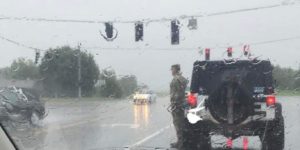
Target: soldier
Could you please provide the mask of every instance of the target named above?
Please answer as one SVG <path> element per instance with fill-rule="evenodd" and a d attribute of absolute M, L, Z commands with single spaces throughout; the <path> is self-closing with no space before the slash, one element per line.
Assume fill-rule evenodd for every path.
<path fill-rule="evenodd" d="M 173 123 L 176 131 L 177 138 L 177 142 L 173 143 L 171 143 L 171 147 L 173 148 L 177 148 L 181 150 L 183 146 L 183 141 L 184 141 L 183 137 L 184 119 L 184 112 L 183 107 L 185 100 L 185 91 L 187 84 L 187 79 L 184 78 L 181 74 L 180 69 L 180 65 L 178 64 L 176 64 L 171 66 L 171 70 L 173 78 L 170 85 L 170 91 L 171 107 L 171 111 L 173 119 Z"/>

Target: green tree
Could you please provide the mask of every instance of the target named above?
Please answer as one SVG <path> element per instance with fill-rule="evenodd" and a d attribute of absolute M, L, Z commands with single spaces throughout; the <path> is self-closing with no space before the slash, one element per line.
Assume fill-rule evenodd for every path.
<path fill-rule="evenodd" d="M 3 67 L 5 68 L 1 68 L 0 71 L 0 78 L 11 79 L 11 71 L 10 67 Z"/>
<path fill-rule="evenodd" d="M 1 72 L 2 76 L 8 79 L 26 80 L 29 79 L 38 79 L 40 76 L 38 66 L 35 65 L 32 60 L 23 58 L 19 58 L 15 60 L 14 60 L 11 65 L 10 67 L 6 67 L 1 69 Z"/>
<path fill-rule="evenodd" d="M 108 97 L 121 98 L 123 93 L 120 85 L 117 79 L 115 71 L 113 69 L 109 68 L 110 69 L 104 69 L 101 73 L 100 79 L 104 80 L 105 82 L 105 83 L 101 88 L 101 95 L 105 97 Z"/>
<path fill-rule="evenodd" d="M 137 80 L 135 76 L 133 75 L 129 75 L 121 77 L 118 81 L 120 85 L 122 90 L 123 96 L 128 96 L 132 94 L 137 88 Z"/>
<path fill-rule="evenodd" d="M 295 76 L 294 89 L 297 89 L 295 90 L 300 91 L 300 69 L 299 69 L 296 74 Z"/>
<path fill-rule="evenodd" d="M 44 80 L 43 81 L 44 89 L 49 96 L 76 96 L 77 92 L 78 86 L 81 85 L 82 91 L 82 96 L 89 96 L 93 94 L 94 90 L 94 86 L 98 79 L 99 75 L 99 69 L 96 63 L 92 54 L 85 52 L 79 51 L 78 49 L 74 49 L 68 46 L 62 46 L 64 47 L 59 47 L 55 49 L 49 49 L 45 54 L 42 59 L 41 64 L 39 68 L 42 76 Z M 80 55 L 81 61 L 81 82 L 78 81 L 78 61 Z"/>
<path fill-rule="evenodd" d="M 273 70 L 273 75 L 274 79 L 277 81 L 278 88 L 281 89 L 287 90 L 291 90 L 295 89 L 295 87 L 297 83 L 297 70 L 296 70 L 289 68 L 284 68 L 279 66 L 275 66 Z"/>

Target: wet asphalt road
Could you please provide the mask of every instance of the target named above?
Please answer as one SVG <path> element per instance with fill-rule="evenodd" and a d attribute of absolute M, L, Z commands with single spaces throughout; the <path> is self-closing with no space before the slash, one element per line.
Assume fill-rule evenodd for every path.
<path fill-rule="evenodd" d="M 48 116 L 44 120 L 42 126 L 38 128 L 14 129 L 10 129 L 10 133 L 16 141 L 21 150 L 93 150 L 116 149 L 127 149 L 124 147 L 135 147 L 138 149 L 168 148 L 170 143 L 176 140 L 174 129 L 172 125 L 172 119 L 170 114 L 167 110 L 169 100 L 168 97 L 157 98 L 157 103 L 149 105 L 134 105 L 128 100 L 94 100 L 82 101 L 74 100 L 52 101 L 47 101 L 46 106 L 49 112 Z M 296 150 L 300 148 L 300 97 L 278 97 L 278 100 L 282 102 L 283 106 L 283 111 L 285 119 L 285 131 L 286 139 L 285 150 Z M 254 149 L 260 149 L 260 142 L 258 137 L 249 137 L 249 148 Z M 213 147 L 220 147 L 225 143 L 225 139 L 219 136 L 212 137 Z M 242 147 L 242 140 L 238 139 L 233 142 L 234 147 Z"/>

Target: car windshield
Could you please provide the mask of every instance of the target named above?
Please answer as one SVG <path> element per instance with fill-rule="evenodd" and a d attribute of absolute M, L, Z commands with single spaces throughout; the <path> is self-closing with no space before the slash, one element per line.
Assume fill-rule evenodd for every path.
<path fill-rule="evenodd" d="M 31 0 L 27 1 L 17 0 L 0 0 L 0 47 L 1 51 L 0 68 L 0 124 L 18 150 L 61 150 L 166 149 L 183 150 L 230 149 L 297 150 L 300 146 L 298 139 L 300 132 L 300 0 L 134 0 Z"/>

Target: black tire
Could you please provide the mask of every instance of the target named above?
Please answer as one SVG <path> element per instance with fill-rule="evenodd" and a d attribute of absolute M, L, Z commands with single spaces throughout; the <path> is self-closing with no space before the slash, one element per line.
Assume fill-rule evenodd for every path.
<path fill-rule="evenodd" d="M 275 118 L 278 118 L 282 116 L 282 105 L 280 103 L 276 103 L 275 106 L 276 107 L 275 114 Z"/>
<path fill-rule="evenodd" d="M 190 134 L 186 137 L 183 146 L 184 144 L 184 150 L 210 150 L 211 148 L 211 144 L 210 137 L 208 133 L 201 132 L 197 132 L 193 134 Z"/>
<path fill-rule="evenodd" d="M 197 148 L 199 150 L 210 150 L 211 148 L 211 141 L 209 133 L 201 132 L 203 133 L 199 133 L 198 137 Z"/>
<path fill-rule="evenodd" d="M 260 137 L 262 141 L 262 150 L 283 150 L 284 148 L 285 133 L 284 132 L 284 120 L 283 116 L 279 116 L 275 121 L 269 122 L 268 127 L 265 134 L 261 135 Z M 266 135 L 265 136 L 265 137 L 262 136 Z"/>
<path fill-rule="evenodd" d="M 209 131 L 202 129 L 207 129 L 207 127 L 204 123 L 200 122 L 196 124 L 195 125 L 191 124 L 186 120 L 186 129 L 184 132 L 184 138 L 185 140 L 183 145 L 184 149 L 185 150 L 210 150 L 211 148 L 211 141 L 209 133 Z"/>

